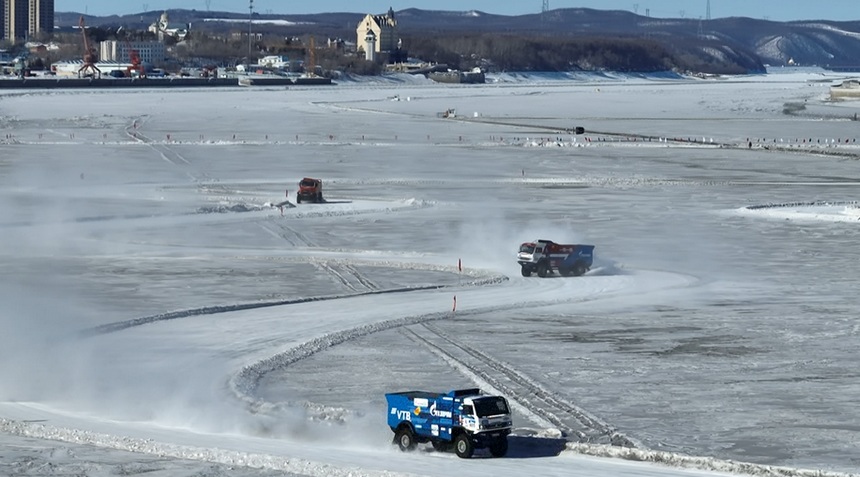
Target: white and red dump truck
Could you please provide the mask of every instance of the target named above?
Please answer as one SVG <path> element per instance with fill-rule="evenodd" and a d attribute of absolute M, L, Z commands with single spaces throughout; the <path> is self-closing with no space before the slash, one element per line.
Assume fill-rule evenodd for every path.
<path fill-rule="evenodd" d="M 324 202 L 322 191 L 322 181 L 318 179 L 306 177 L 299 182 L 296 198 L 296 202 L 300 203 L 303 201 L 309 201 L 315 203 L 320 203 Z"/>
<path fill-rule="evenodd" d="M 556 271 L 563 276 L 580 276 L 586 273 L 591 267 L 593 263 L 593 251 L 596 246 L 579 244 L 560 244 L 547 240 L 537 240 L 520 244 L 517 260 L 521 267 L 522 276 L 527 277 L 536 272 L 539 277 L 545 277 Z"/>

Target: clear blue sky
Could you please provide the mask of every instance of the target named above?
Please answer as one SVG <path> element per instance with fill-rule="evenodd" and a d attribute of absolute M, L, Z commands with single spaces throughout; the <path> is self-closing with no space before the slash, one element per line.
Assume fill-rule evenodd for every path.
<path fill-rule="evenodd" d="M 254 11 L 259 13 L 294 14 L 333 12 L 384 13 L 391 6 L 395 11 L 413 7 L 428 10 L 478 10 L 496 14 L 513 15 L 541 12 L 543 0 L 322 0 L 315 1 L 301 0 L 253 0 Z M 741 16 L 778 21 L 822 19 L 845 21 L 860 20 L 860 0 L 823 0 L 811 1 L 789 0 L 710 0 L 712 18 Z M 56 11 L 85 13 L 100 15 L 138 13 L 144 10 L 160 10 L 175 8 L 206 10 L 208 5 L 209 9 L 216 11 L 248 12 L 249 0 L 168 0 L 55 0 Z M 648 8 L 652 17 L 693 18 L 706 17 L 707 0 L 549 0 L 550 9 L 583 7 L 596 9 L 637 11 L 644 16 Z"/>

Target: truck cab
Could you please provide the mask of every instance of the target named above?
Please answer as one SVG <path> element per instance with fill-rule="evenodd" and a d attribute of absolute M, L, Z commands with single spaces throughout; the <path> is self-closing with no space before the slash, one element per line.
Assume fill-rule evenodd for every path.
<path fill-rule="evenodd" d="M 517 258 L 520 263 L 536 263 L 541 258 L 544 249 L 543 244 L 539 241 L 534 242 L 528 242 L 521 244 Z"/>
<path fill-rule="evenodd" d="M 402 451 L 413 450 L 417 444 L 430 442 L 437 451 L 454 450 L 459 457 L 466 458 L 471 457 L 475 449 L 488 448 L 494 457 L 504 456 L 507 451 L 507 436 L 511 430 L 510 410 L 505 397 L 484 394 L 477 388 L 451 391 L 443 394 L 423 391 L 411 391 L 385 394 L 388 405 L 388 425 L 395 434 L 394 442 Z"/>

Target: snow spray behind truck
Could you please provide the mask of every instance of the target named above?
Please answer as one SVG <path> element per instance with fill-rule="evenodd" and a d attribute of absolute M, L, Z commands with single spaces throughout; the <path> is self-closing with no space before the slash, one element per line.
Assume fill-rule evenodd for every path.
<path fill-rule="evenodd" d="M 388 425 L 395 434 L 394 442 L 403 451 L 413 450 L 417 444 L 430 442 L 436 451 L 446 451 L 452 448 L 460 458 L 468 458 L 472 456 L 475 449 L 489 448 L 491 454 L 495 457 L 502 457 L 507 453 L 508 447 L 507 437 L 511 430 L 511 418 L 508 403 L 504 397 L 484 394 L 478 388 L 455 390 L 443 394 L 424 391 L 410 391 L 385 394 L 388 407 Z"/>

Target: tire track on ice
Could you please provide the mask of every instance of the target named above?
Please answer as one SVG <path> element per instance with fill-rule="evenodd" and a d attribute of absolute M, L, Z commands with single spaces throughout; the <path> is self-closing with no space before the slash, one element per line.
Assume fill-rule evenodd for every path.
<path fill-rule="evenodd" d="M 292 348 L 243 367 L 230 381 L 230 386 L 238 398 L 247 403 L 252 410 L 263 412 L 276 409 L 278 404 L 268 402 L 255 396 L 259 381 L 267 374 L 287 367 L 299 361 L 343 343 L 375 333 L 454 317 L 451 311 L 401 317 L 355 327 L 322 335 L 297 345 Z M 554 300 L 550 301 L 517 303 L 480 307 L 466 311 L 456 311 L 456 316 L 468 316 L 533 307 L 539 304 L 548 305 L 564 302 L 573 302 L 582 303 L 606 298 L 613 295 L 608 294 L 584 298 Z M 482 285 L 499 283 L 499 278 L 489 278 Z M 366 292 L 358 295 L 375 294 L 382 292 Z M 321 409 L 326 406 L 316 405 Z"/>
<path fill-rule="evenodd" d="M 183 156 L 164 145 L 158 144 L 151 138 L 143 133 L 138 129 L 138 125 L 144 124 L 147 118 L 142 117 L 134 120 L 132 125 L 126 127 L 125 132 L 128 137 L 137 142 L 145 145 L 158 153 L 163 160 L 175 166 L 190 166 L 193 164 Z M 197 176 L 186 169 L 185 174 L 194 182 L 202 182 L 202 178 Z M 205 172 L 201 176 L 206 177 Z"/>
<path fill-rule="evenodd" d="M 287 367 L 299 361 L 343 343 L 378 332 L 436 321 L 454 316 L 449 312 L 401 317 L 324 334 L 286 350 L 245 366 L 230 379 L 230 387 L 238 398 L 246 403 L 253 412 L 277 411 L 281 403 L 272 403 L 256 397 L 256 390 L 261 379 L 267 374 Z M 571 429 L 569 434 L 576 435 L 583 442 L 605 442 L 614 446 L 641 447 L 638 443 L 618 432 L 612 427 L 589 415 L 583 410 L 556 397 L 554 407 L 563 410 L 558 413 L 576 417 L 575 421 L 594 432 L 588 433 Z M 516 302 L 473 308 L 456 312 L 456 316 L 462 317 L 568 303 L 587 303 L 593 301 L 610 299 L 622 293 L 622 290 L 600 292 L 592 296 Z M 523 390 L 552 397 L 552 393 L 525 376 L 517 372 L 510 366 L 497 365 L 508 378 Z M 324 417 L 347 414 L 339 409 L 332 409 L 324 405 L 311 403 L 312 407 L 319 409 Z M 545 418 L 538 413 L 525 408 L 533 416 L 550 423 L 560 420 L 549 412 Z M 486 355 L 479 354 L 473 357 L 479 359 L 483 366 L 490 366 L 496 360 Z M 485 285 L 507 281 L 507 277 L 490 277 L 482 281 Z M 478 376 L 478 368 L 468 368 L 463 364 L 459 369 L 473 376 Z M 686 275 L 684 281 L 670 287 L 686 286 L 695 281 Z M 527 396 L 527 392 L 511 388 L 509 392 L 515 396 Z M 654 292 L 649 289 L 626 293 L 632 295 L 641 295 Z M 471 348 L 461 345 L 464 352 Z M 476 280 L 468 285 L 480 285 Z M 502 390 L 507 388 L 496 382 Z M 451 356 L 444 352 L 439 356 Z M 548 397 L 546 402 L 553 401 Z M 474 373 L 467 369 L 475 369 Z M 493 379 L 485 379 L 489 383 Z"/>
<path fill-rule="evenodd" d="M 323 260 L 318 261 L 314 261 L 313 264 L 318 268 L 325 272 L 337 282 L 341 284 L 348 289 L 356 293 L 358 290 L 355 286 L 338 271 L 334 267 L 330 266 L 328 262 Z"/>
<path fill-rule="evenodd" d="M 591 415 L 581 408 L 554 393 L 509 364 L 496 359 L 455 339 L 429 323 L 421 323 L 420 327 L 429 334 L 441 340 L 441 344 L 409 328 L 404 328 L 400 331 L 415 342 L 425 347 L 456 368 L 478 377 L 507 397 L 511 398 L 531 414 L 535 415 L 557 427 L 566 436 L 576 435 L 578 442 L 608 444 L 625 447 L 640 447 L 629 438 L 620 433 L 608 424 Z M 571 418 L 579 424 L 579 428 L 572 427 L 568 424 Z M 465 355 L 466 359 L 454 355 Z"/>
<path fill-rule="evenodd" d="M 371 291 L 380 290 L 377 285 L 358 271 L 353 265 L 336 261 L 317 259 L 311 259 L 309 262 L 349 290 L 353 292 Z M 317 244 L 305 235 L 286 225 L 275 222 L 269 224 L 260 222 L 258 225 L 273 236 L 284 240 L 295 247 L 317 248 Z M 282 232 L 274 231 L 272 225 L 280 228 Z"/>
<path fill-rule="evenodd" d="M 334 261 L 322 260 L 313 260 L 312 263 L 326 272 L 338 282 L 354 292 L 357 292 L 378 290 L 378 286 L 364 276 L 356 269 L 351 265 Z"/>

